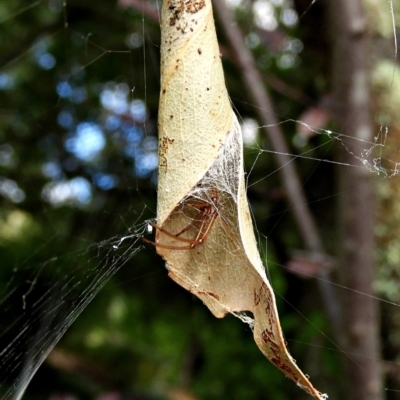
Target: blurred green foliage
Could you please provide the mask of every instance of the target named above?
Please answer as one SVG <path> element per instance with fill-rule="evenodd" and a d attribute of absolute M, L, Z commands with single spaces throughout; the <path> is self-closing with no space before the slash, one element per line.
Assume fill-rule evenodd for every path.
<path fill-rule="evenodd" d="M 26 399 L 52 398 L 57 393 L 70 393 L 82 399 L 93 398 L 109 390 L 129 394 L 133 398 L 171 398 L 170 388 L 182 388 L 197 399 L 265 399 L 276 400 L 308 398 L 261 355 L 252 339 L 251 329 L 231 316 L 217 321 L 201 302 L 169 280 L 163 263 L 152 248 L 145 248 L 128 236 L 143 228 L 144 221 L 156 215 L 156 171 L 154 161 L 159 83 L 159 25 L 141 11 L 108 1 L 46 0 L 34 2 L 0 0 L 0 117 L 0 283 L 4 314 L 0 315 L 0 331 L 8 331 L 16 316 L 27 313 L 19 301 L 11 302 L 7 295 L 15 288 L 18 300 L 29 292 L 35 277 L 39 277 L 34 297 L 26 297 L 32 306 L 42 295 L 57 298 L 57 292 L 51 293 L 52 282 L 67 283 L 72 276 L 77 283 L 64 299 L 68 309 L 77 308 L 76 300 L 95 279 L 111 279 L 85 309 L 38 372 L 25 395 Z M 314 283 L 288 274 L 282 266 L 290 258 L 290 250 L 303 247 L 290 215 L 271 154 L 259 151 L 269 146 L 260 129 L 254 142 L 246 148 L 246 170 L 251 170 L 248 193 L 271 280 L 278 294 L 278 306 L 289 347 L 301 367 L 310 372 L 316 386 L 335 395 L 335 383 L 340 373 L 335 353 L 324 348 L 330 345 L 318 330 L 329 332 L 323 311 L 314 299 L 318 295 Z M 271 93 L 279 118 L 296 120 L 306 108 L 316 103 L 326 90 L 326 54 L 316 51 L 323 37 L 311 41 L 307 28 L 284 25 L 278 17 L 286 5 L 275 7 L 278 26 L 275 36 L 254 26 L 250 5 L 244 2 L 235 12 L 265 77 L 301 94 L 302 102 L 275 89 Z M 325 212 L 334 207 L 335 188 L 332 165 L 298 158 L 298 166 L 310 203 L 327 198 L 311 205 L 331 251 L 334 246 L 334 213 Z M 243 120 L 255 118 L 255 111 L 239 78 L 240 72 L 227 53 L 224 58 L 227 84 L 234 105 Z M 306 151 L 308 157 L 330 159 L 334 155 L 328 136 L 316 135 L 300 149 L 291 147 L 293 154 Z M 296 123 L 290 121 L 282 126 L 290 144 L 296 136 Z M 79 133 L 100 148 L 97 152 L 76 138 Z M 311 19 L 319 17 L 320 7 L 317 3 L 307 16 Z M 1 335 L 1 348 L 6 348 L 11 336 Z M 13 375 L 6 375 L 3 390 L 11 384 Z M 303 46 L 303 50 L 290 51 L 290 43 Z M 292 57 L 292 64 L 282 64 L 283 55 Z M 30 359 L 29 352 L 21 346 L 22 358 Z M 43 322 L 49 308 L 43 307 Z M 221 34 L 221 46 L 228 47 Z"/>

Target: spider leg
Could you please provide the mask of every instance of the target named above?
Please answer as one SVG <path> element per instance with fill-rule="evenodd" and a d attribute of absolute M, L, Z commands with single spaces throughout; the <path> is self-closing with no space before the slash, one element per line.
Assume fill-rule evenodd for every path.
<path fill-rule="evenodd" d="M 197 219 L 195 219 L 183 229 L 181 231 L 174 235 L 174 237 L 178 238 L 181 235 L 190 229 L 195 225 L 195 223 L 199 221 L 199 219 L 195 218 Z M 181 237 L 180 239 L 182 239 Z"/>
<path fill-rule="evenodd" d="M 195 225 L 196 223 L 201 222 L 201 223 L 199 231 L 201 232 L 202 227 L 204 223 L 204 218 L 209 216 L 210 214 L 210 207 L 207 203 L 207 207 L 203 204 L 202 208 L 206 209 L 205 210 L 204 212 L 200 207 L 195 207 L 195 209 L 199 211 L 197 215 L 190 224 L 189 224 L 182 230 L 176 234 L 174 236 L 178 237 L 187 231 Z M 203 215 L 199 217 L 200 213 L 201 214 Z"/>
<path fill-rule="evenodd" d="M 182 237 L 178 237 L 174 234 L 171 233 L 163 228 L 156 225 L 152 223 L 149 224 L 164 234 L 174 239 L 182 242 L 189 243 L 194 244 L 192 243 L 198 244 L 199 244 L 198 242 L 196 243 L 196 240 L 183 238 Z"/>
<path fill-rule="evenodd" d="M 209 233 L 218 215 L 218 211 L 216 209 L 210 214 L 208 214 L 208 220 L 205 231 L 203 233 L 202 230 L 203 226 L 204 228 L 205 222 L 204 220 L 203 223 L 195 240 L 196 241 L 200 244 L 204 242 L 208 236 Z"/>
<path fill-rule="evenodd" d="M 198 245 L 203 244 L 206 239 L 207 238 L 214 223 L 219 214 L 217 206 L 218 202 L 218 198 L 215 193 L 211 198 L 212 203 L 205 201 L 187 201 L 184 206 L 192 207 L 199 212 L 194 219 L 184 228 L 179 233 L 174 234 L 150 222 L 150 226 L 173 239 L 184 243 L 188 243 L 188 245 L 179 246 L 162 244 L 154 242 L 142 237 L 143 241 L 154 246 L 174 250 L 192 250 Z M 181 237 L 181 235 L 194 227 L 196 227 L 197 233 L 194 239 L 189 239 Z"/>
<path fill-rule="evenodd" d="M 190 246 L 192 245 L 186 246 L 171 246 L 153 242 L 143 237 L 140 239 L 146 243 L 153 245 L 155 247 L 159 247 L 167 249 L 176 250 L 191 250 L 195 247 Z"/>

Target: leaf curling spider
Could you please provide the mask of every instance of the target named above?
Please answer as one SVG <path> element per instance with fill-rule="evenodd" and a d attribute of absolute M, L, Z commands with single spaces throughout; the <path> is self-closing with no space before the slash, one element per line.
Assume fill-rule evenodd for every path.
<path fill-rule="evenodd" d="M 184 200 L 182 203 L 184 207 L 190 207 L 198 211 L 197 215 L 195 217 L 187 226 L 177 233 L 174 234 L 153 223 L 149 223 L 149 225 L 158 231 L 176 240 L 187 244 L 181 246 L 167 245 L 154 242 L 142 237 L 143 241 L 156 247 L 158 247 L 173 250 L 192 250 L 197 246 L 203 244 L 207 238 L 215 221 L 218 216 L 218 197 L 216 191 L 214 190 L 209 201 L 197 199 L 190 197 Z M 192 239 L 183 238 L 181 235 L 193 228 L 197 230 L 196 236 Z"/>

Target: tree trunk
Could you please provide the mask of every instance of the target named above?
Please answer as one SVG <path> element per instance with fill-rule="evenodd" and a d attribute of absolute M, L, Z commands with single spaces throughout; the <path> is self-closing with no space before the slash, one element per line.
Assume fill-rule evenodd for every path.
<path fill-rule="evenodd" d="M 340 265 L 341 283 L 349 289 L 343 292 L 343 339 L 341 345 L 345 352 L 346 374 L 348 378 L 348 399 L 380 400 L 384 398 L 382 387 L 382 378 L 380 367 L 379 315 L 377 302 L 371 297 L 372 290 L 374 259 L 374 233 L 375 211 L 373 176 L 357 158 L 373 139 L 373 129 L 371 120 L 368 63 L 369 59 L 367 25 L 361 0 L 330 0 L 330 14 L 333 56 L 332 60 L 335 116 L 340 134 L 344 135 L 340 149 L 341 162 L 352 164 L 357 164 L 357 168 L 340 166 L 340 204 L 339 217 L 341 249 Z"/>

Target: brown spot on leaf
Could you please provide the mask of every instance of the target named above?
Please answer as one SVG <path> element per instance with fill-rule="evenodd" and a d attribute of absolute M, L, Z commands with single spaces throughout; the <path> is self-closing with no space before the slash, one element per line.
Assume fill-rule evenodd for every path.
<path fill-rule="evenodd" d="M 270 344 L 275 338 L 275 337 L 272 330 L 265 329 L 262 333 L 261 335 L 262 339 L 265 343 Z"/>
<path fill-rule="evenodd" d="M 202 9 L 205 5 L 205 0 L 187 0 L 185 3 L 185 8 L 187 12 L 191 13 L 195 13 Z"/>
<path fill-rule="evenodd" d="M 256 307 L 264 297 L 267 289 L 265 283 L 263 282 L 259 289 L 254 289 L 254 303 Z"/>
<path fill-rule="evenodd" d="M 170 26 L 174 26 L 181 17 L 185 9 L 184 0 L 168 0 L 168 8 L 171 14 L 169 22 L 170 22 Z"/>
<path fill-rule="evenodd" d="M 165 137 L 160 138 L 159 143 L 159 151 L 160 163 L 160 167 L 164 167 L 167 168 L 167 161 L 166 154 L 168 150 L 169 145 L 171 145 L 174 143 L 174 139 L 168 138 L 170 137 L 165 136 Z"/>
<path fill-rule="evenodd" d="M 198 294 L 203 294 L 203 295 L 205 294 L 209 296 L 214 298 L 215 299 L 219 301 L 220 299 L 220 297 L 218 295 L 211 292 L 203 291 L 199 291 Z"/>

